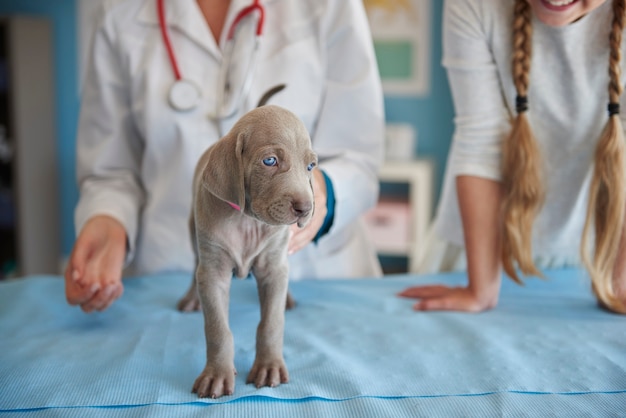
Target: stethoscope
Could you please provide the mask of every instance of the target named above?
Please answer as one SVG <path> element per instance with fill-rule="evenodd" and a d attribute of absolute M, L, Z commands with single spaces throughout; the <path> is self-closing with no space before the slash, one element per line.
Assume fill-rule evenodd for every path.
<path fill-rule="evenodd" d="M 240 11 L 229 28 L 223 53 L 223 61 L 218 75 L 217 102 L 215 114 L 209 116 L 219 121 L 235 115 L 244 99 L 248 96 L 251 86 L 260 37 L 262 33 L 264 21 L 264 7 L 260 4 L 260 0 L 253 0 L 251 4 Z M 164 6 L 164 0 L 157 0 L 157 5 L 160 28 L 169 59 L 175 78 L 168 95 L 168 101 L 171 107 L 178 111 L 188 111 L 197 107 L 201 100 L 202 96 L 200 87 L 192 81 L 183 77 L 177 63 L 167 29 Z M 253 47 L 248 66 L 244 71 L 244 79 L 236 92 L 230 78 L 236 69 L 233 59 L 235 44 L 235 33 L 240 22 L 245 18 L 251 15 L 256 11 L 260 12 L 256 28 Z"/>

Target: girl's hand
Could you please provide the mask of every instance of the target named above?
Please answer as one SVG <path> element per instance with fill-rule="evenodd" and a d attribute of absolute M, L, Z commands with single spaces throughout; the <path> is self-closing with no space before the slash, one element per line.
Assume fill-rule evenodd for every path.
<path fill-rule="evenodd" d="M 476 292 L 466 287 L 452 287 L 441 285 L 427 285 L 410 287 L 397 294 L 401 297 L 421 299 L 413 305 L 413 309 L 421 311 L 443 310 L 473 312 L 480 312 L 494 308 L 497 304 L 498 300 L 499 286 L 495 286 L 495 291 L 488 289 L 482 292 Z"/>
<path fill-rule="evenodd" d="M 451 287 L 439 285 L 414 286 L 400 292 L 398 296 L 421 299 L 413 307 L 419 311 L 436 310 L 449 310 L 469 312 L 479 312 L 494 308 L 497 304 L 501 281 L 499 253 L 501 255 L 500 232 L 500 206 L 502 192 L 499 183 L 486 179 L 468 176 L 460 176 L 456 178 L 459 205 L 463 226 L 463 231 L 467 260 L 468 287 Z"/>

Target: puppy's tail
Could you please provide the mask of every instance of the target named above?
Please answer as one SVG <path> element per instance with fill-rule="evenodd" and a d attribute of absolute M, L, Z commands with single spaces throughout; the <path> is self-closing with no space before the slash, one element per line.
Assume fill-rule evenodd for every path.
<path fill-rule="evenodd" d="M 257 105 L 257 107 L 259 107 L 263 106 L 276 94 L 285 88 L 287 86 L 284 84 L 280 84 L 276 86 L 275 86 L 270 89 L 262 96 Z"/>

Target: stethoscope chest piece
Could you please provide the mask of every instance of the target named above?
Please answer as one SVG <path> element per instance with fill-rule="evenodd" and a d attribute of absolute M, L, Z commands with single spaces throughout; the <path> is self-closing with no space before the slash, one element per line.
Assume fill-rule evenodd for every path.
<path fill-rule="evenodd" d="M 238 13 L 230 27 L 227 38 L 229 47 L 224 54 L 224 60 L 225 64 L 221 66 L 220 71 L 218 93 L 219 101 L 215 119 L 223 119 L 234 115 L 238 107 L 249 92 L 255 59 L 264 22 L 264 9 L 259 0 L 253 0 L 251 5 L 243 9 Z M 164 0 L 156 0 L 160 28 L 163 39 L 176 81 L 170 88 L 168 100 L 171 107 L 178 111 L 188 111 L 197 107 L 201 100 L 201 90 L 196 84 L 184 78 L 181 74 L 170 40 L 166 22 Z M 234 97 L 230 93 L 231 82 L 229 80 L 231 69 L 231 57 L 234 39 L 237 26 L 243 19 L 255 12 L 259 13 L 259 17 L 254 34 L 254 40 L 250 64 L 240 90 L 236 91 Z M 229 106 L 224 105 L 223 101 L 228 101 Z M 223 85 L 224 91 L 220 90 Z"/>
<path fill-rule="evenodd" d="M 170 104 L 175 110 L 182 111 L 188 111 L 196 108 L 201 98 L 200 88 L 190 80 L 180 79 L 175 81 L 170 90 L 168 99 Z"/>

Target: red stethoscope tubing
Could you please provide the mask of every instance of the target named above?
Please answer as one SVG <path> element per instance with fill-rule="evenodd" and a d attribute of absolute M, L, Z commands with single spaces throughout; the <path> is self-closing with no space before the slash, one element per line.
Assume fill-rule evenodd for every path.
<path fill-rule="evenodd" d="M 159 23 L 164 43 L 167 51 L 174 75 L 177 81 L 181 80 L 182 78 L 174 52 L 172 46 L 167 28 L 165 17 L 164 2 L 163 0 L 157 0 L 157 4 Z"/>
<path fill-rule="evenodd" d="M 235 18 L 230 28 L 228 33 L 227 40 L 232 40 L 234 37 L 235 29 L 239 22 L 243 19 L 248 15 L 254 12 L 255 10 L 259 12 L 259 19 L 257 23 L 256 37 L 261 36 L 263 28 L 264 22 L 264 9 L 259 0 L 253 0 L 252 4 L 248 6 L 241 10 Z"/>
<path fill-rule="evenodd" d="M 182 76 L 173 50 L 166 23 L 164 4 L 164 0 L 157 0 L 157 6 L 159 23 L 162 36 L 176 80 L 181 80 Z M 235 18 L 228 32 L 227 40 L 232 40 L 234 37 L 236 26 L 247 16 L 255 11 L 259 11 L 259 19 L 257 23 L 256 36 L 260 36 L 262 33 L 264 22 L 264 9 L 259 0 L 253 0 L 253 3 L 241 10 Z"/>

